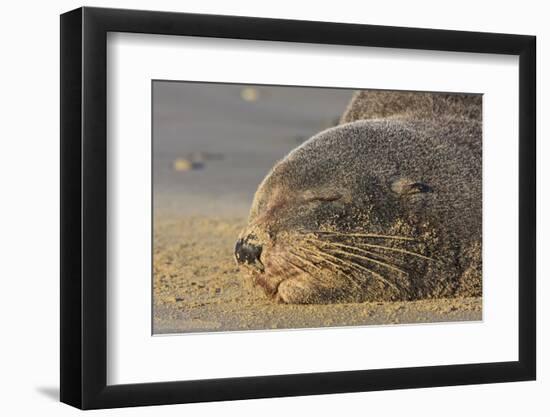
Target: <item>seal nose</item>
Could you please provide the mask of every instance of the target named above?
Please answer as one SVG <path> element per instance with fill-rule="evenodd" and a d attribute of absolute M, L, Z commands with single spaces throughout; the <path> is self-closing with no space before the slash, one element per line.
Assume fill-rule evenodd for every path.
<path fill-rule="evenodd" d="M 262 247 L 251 243 L 246 239 L 240 239 L 236 242 L 235 249 L 235 257 L 238 263 L 243 264 L 245 263 L 253 265 L 260 262 L 260 258 L 262 251 Z"/>

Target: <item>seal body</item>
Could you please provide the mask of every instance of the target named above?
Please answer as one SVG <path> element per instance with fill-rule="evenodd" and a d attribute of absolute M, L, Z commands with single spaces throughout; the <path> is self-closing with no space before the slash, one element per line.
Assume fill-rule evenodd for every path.
<path fill-rule="evenodd" d="M 272 168 L 258 188 L 250 211 L 248 225 L 239 236 L 235 249 L 236 261 L 250 272 L 253 282 L 262 287 L 267 294 L 280 302 L 293 303 L 326 303 L 374 300 L 405 300 L 436 297 L 481 296 L 482 163 L 481 130 L 481 96 L 419 93 L 374 92 L 361 91 L 354 96 L 339 125 L 319 133 L 292 151 Z"/>

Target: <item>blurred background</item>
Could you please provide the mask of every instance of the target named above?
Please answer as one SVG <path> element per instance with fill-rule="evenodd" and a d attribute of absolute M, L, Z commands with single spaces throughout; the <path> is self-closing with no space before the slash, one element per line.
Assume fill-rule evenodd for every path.
<path fill-rule="evenodd" d="M 276 161 L 281 159 L 291 150 L 316 133 L 337 123 L 352 95 L 354 90 L 324 88 L 246 85 L 170 81 L 153 81 L 153 196 L 155 215 L 200 215 L 246 216 L 257 187 Z"/>

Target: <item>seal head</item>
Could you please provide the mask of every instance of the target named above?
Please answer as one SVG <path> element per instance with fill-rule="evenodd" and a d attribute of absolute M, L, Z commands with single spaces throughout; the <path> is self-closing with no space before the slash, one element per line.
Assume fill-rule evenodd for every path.
<path fill-rule="evenodd" d="M 250 273 L 253 282 L 263 288 L 268 295 L 283 303 L 326 303 L 374 300 L 401 300 L 481 294 L 481 126 L 478 112 L 429 113 L 421 106 L 422 114 L 395 111 L 380 117 L 371 115 L 372 101 L 383 100 L 387 107 L 400 98 L 396 93 L 381 98 L 362 92 L 355 96 L 340 125 L 315 135 L 276 164 L 259 186 L 252 204 L 247 227 L 241 232 L 235 247 L 235 261 Z M 456 108 L 475 107 L 470 96 L 466 96 L 467 105 L 456 104 L 454 95 L 451 101 Z M 358 120 L 349 121 L 351 111 Z M 477 106 L 482 105 L 477 95 Z"/>

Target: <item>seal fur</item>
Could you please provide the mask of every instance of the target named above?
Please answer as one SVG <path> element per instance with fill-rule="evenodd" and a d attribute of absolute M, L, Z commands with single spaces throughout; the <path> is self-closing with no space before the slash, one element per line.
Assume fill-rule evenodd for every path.
<path fill-rule="evenodd" d="M 247 226 L 240 235 L 236 247 L 236 259 L 250 274 L 254 283 L 262 287 L 269 296 L 284 303 L 324 303 L 414 299 L 481 295 L 481 220 L 482 216 L 481 151 L 481 95 L 371 91 L 361 91 L 354 95 L 338 126 L 320 132 L 292 151 L 272 168 L 258 188 L 253 201 Z"/>

